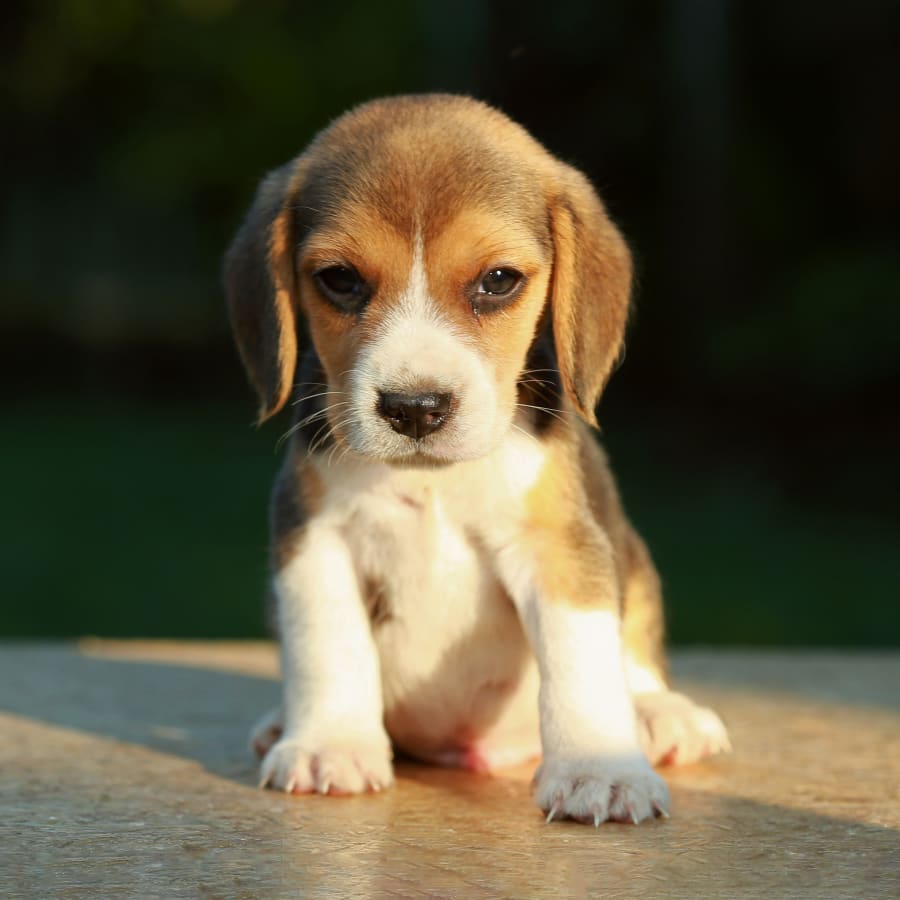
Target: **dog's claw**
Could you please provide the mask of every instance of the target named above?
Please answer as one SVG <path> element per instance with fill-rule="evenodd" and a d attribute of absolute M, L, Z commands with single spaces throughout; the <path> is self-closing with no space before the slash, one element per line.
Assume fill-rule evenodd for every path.
<path fill-rule="evenodd" d="M 657 802 L 654 802 L 653 807 L 656 814 L 666 819 L 670 818 L 670 814 L 662 805 Z"/>
<path fill-rule="evenodd" d="M 594 811 L 593 818 L 594 827 L 599 828 L 601 821 L 601 817 L 599 811 Z"/>
<path fill-rule="evenodd" d="M 555 802 L 551 807 L 551 808 L 546 817 L 545 824 L 551 823 L 559 810 L 559 805 Z"/>
<path fill-rule="evenodd" d="M 323 783 L 320 789 L 320 793 L 324 795 L 328 795 L 331 785 L 330 780 L 326 779 Z"/>
<path fill-rule="evenodd" d="M 634 825 L 639 825 L 639 819 L 634 808 L 629 806 L 628 810 L 630 814 L 630 817 Z"/>

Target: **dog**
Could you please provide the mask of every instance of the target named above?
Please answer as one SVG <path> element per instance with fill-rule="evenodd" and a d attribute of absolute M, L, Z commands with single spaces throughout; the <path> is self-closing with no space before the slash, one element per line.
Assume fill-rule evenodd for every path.
<path fill-rule="evenodd" d="M 721 719 L 668 688 L 659 579 L 645 545 L 626 517 L 603 452 L 591 429 L 602 390 L 620 355 L 630 301 L 632 266 L 627 246 L 586 177 L 550 154 L 518 124 L 480 101 L 448 94 L 372 100 L 335 120 L 295 160 L 267 175 L 225 257 L 225 283 L 230 319 L 242 361 L 258 396 L 260 424 L 290 404 L 294 415 L 271 503 L 271 584 L 281 651 L 284 706 L 260 722 L 252 741 L 262 763 L 260 785 L 295 793 L 353 794 L 387 788 L 392 782 L 392 752 L 484 773 L 540 757 L 534 780 L 535 801 L 548 819 L 634 822 L 669 814 L 668 788 L 651 764 L 692 761 L 729 748 Z"/>

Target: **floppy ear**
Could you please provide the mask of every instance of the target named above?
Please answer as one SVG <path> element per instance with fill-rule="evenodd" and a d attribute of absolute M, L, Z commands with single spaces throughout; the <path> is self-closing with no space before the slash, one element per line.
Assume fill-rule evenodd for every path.
<path fill-rule="evenodd" d="M 621 350 L 628 313 L 632 274 L 631 257 L 623 238 L 608 216 L 598 196 L 586 178 L 577 170 L 561 165 L 562 173 L 555 185 L 556 195 L 550 199 L 550 216 L 554 253 L 551 299 L 552 321 L 556 353 L 563 387 L 581 417 L 591 425 L 597 426 L 595 411 L 601 393 Z"/>
<path fill-rule="evenodd" d="M 297 163 L 291 163 L 267 175 L 258 189 L 253 204 L 225 255 L 224 278 L 229 317 L 241 358 L 260 400 L 258 425 L 268 419 L 283 407 L 291 392 L 297 360 L 299 306 L 293 256 L 295 243 L 289 202 Z"/>

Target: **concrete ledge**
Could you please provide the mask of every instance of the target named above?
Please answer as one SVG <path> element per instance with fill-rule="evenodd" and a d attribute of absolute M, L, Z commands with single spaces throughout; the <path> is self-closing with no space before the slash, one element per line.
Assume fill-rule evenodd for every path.
<path fill-rule="evenodd" d="M 290 797 L 255 789 L 256 766 L 245 745 L 250 726 L 278 697 L 275 648 L 268 644 L 83 641 L 79 644 L 7 644 L 0 646 L 0 897 L 441 897 L 671 896 L 676 897 L 900 897 L 900 653 L 676 652 L 676 684 L 720 712 L 730 728 L 736 753 L 698 765 L 664 771 L 673 793 L 672 819 L 639 826 L 604 825 L 599 829 L 564 823 L 545 824 L 529 798 L 530 769 L 491 778 L 400 763 L 396 789 L 361 798 Z"/>

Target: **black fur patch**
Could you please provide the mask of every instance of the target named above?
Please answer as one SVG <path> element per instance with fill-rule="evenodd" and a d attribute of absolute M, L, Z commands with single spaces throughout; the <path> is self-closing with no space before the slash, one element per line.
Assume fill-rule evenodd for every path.
<path fill-rule="evenodd" d="M 363 586 L 363 598 L 373 626 L 377 627 L 391 620 L 393 616 L 385 587 L 382 583 L 370 577 L 365 579 Z"/>
<path fill-rule="evenodd" d="M 330 401 L 335 400 L 335 395 L 329 393 L 327 378 L 320 361 L 314 349 L 309 346 L 299 368 L 299 377 L 293 405 L 293 413 L 292 432 L 304 448 L 313 448 L 317 453 L 334 447 L 334 439 L 325 413 Z"/>
<path fill-rule="evenodd" d="M 528 415 L 537 435 L 541 435 L 562 420 L 562 385 L 553 344 L 550 327 L 544 327 L 530 348 L 523 371 L 520 375 L 518 383 L 518 402 L 524 407 L 523 412 Z"/>

